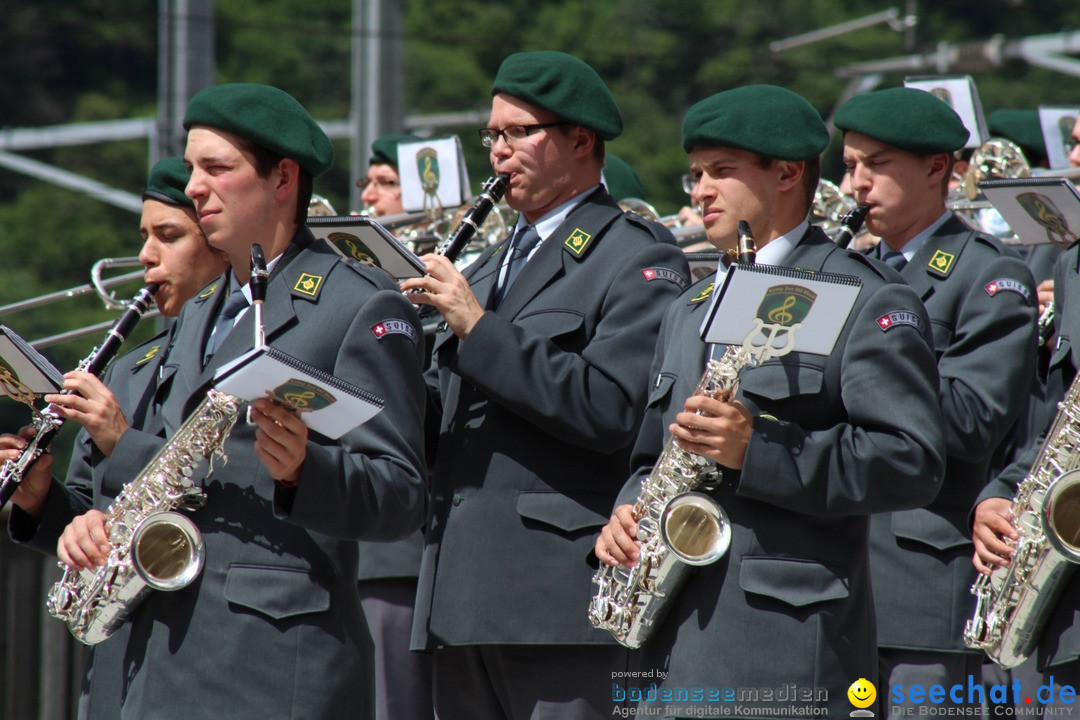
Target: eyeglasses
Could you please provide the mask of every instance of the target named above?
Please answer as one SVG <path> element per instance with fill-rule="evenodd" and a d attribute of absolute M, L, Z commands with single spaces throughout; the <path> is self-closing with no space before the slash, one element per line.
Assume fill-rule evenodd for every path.
<path fill-rule="evenodd" d="M 550 123 L 510 126 L 501 130 L 490 128 L 483 128 L 478 131 L 483 147 L 492 148 L 501 135 L 508 144 L 514 141 L 520 141 L 540 130 L 569 125 L 567 122 L 554 122 Z"/>
<path fill-rule="evenodd" d="M 364 181 L 362 187 L 367 187 L 373 184 L 376 188 L 391 189 L 399 187 L 399 183 L 397 180 L 372 178 Z"/>
<path fill-rule="evenodd" d="M 695 187 L 699 179 L 693 173 L 688 173 L 681 176 L 682 188 L 686 193 L 692 195 Z"/>

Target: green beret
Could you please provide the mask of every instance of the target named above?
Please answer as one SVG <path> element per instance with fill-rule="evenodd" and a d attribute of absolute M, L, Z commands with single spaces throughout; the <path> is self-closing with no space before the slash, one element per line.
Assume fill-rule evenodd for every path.
<path fill-rule="evenodd" d="M 683 149 L 688 152 L 697 147 L 726 147 L 755 153 L 767 157 L 785 160 L 807 160 L 820 154 L 828 143 L 828 132 L 820 115 L 803 97 L 787 89 L 770 85 L 751 85 L 720 92 L 693 105 L 683 119 Z"/>
<path fill-rule="evenodd" d="M 374 141 L 371 146 L 372 156 L 369 164 L 388 164 L 396 167 L 398 163 L 397 152 L 398 144 L 419 142 L 424 139 L 417 136 L 405 134 L 389 134 L 381 136 Z"/>
<path fill-rule="evenodd" d="M 647 201 L 647 195 L 639 177 L 632 167 L 619 157 L 611 153 L 606 153 L 603 174 L 604 181 L 610 195 L 617 201 L 627 198 L 636 198 Z"/>
<path fill-rule="evenodd" d="M 277 88 L 260 84 L 236 83 L 212 86 L 196 92 L 188 104 L 183 123 L 185 131 L 196 125 L 203 125 L 235 134 L 284 157 L 294 160 L 314 177 L 320 176 L 332 167 L 334 154 L 330 140 L 304 107 L 292 96 Z"/>
<path fill-rule="evenodd" d="M 169 157 L 159 161 L 152 167 L 149 177 L 147 186 L 142 195 L 142 200 L 153 199 L 174 206 L 194 208 L 194 202 L 185 195 L 185 189 L 190 177 L 190 173 L 181 157 Z"/>
<path fill-rule="evenodd" d="M 611 140 L 619 136 L 623 129 L 622 117 L 612 95 L 596 71 L 580 59 L 559 51 L 533 51 L 512 54 L 502 62 L 493 85 L 492 94 L 504 93 L 550 112 L 564 120 L 594 131 L 602 140 Z"/>
<path fill-rule="evenodd" d="M 895 87 L 856 96 L 847 101 L 836 113 L 834 124 L 841 130 L 857 132 L 901 150 L 918 154 L 950 153 L 962 148 L 970 135 L 960 117 L 948 104 L 929 92 L 908 87 Z"/>
<path fill-rule="evenodd" d="M 1004 138 L 1019 145 L 1029 160 L 1035 158 L 1043 160 L 1046 156 L 1046 145 L 1038 111 L 1033 109 L 997 109 L 988 114 L 988 128 L 991 136 Z"/>

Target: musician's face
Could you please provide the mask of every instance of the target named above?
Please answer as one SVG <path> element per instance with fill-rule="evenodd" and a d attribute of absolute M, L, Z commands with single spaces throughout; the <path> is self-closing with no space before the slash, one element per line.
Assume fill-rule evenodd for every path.
<path fill-rule="evenodd" d="M 1068 156 L 1070 167 L 1075 168 L 1080 168 L 1080 116 L 1078 116 L 1071 132 L 1071 140 L 1072 144 Z"/>
<path fill-rule="evenodd" d="M 579 145 L 584 128 L 554 127 L 535 131 L 523 138 L 509 141 L 503 135 L 498 138 L 489 150 L 489 156 L 492 167 L 496 173 L 510 173 L 511 179 L 504 197 L 511 208 L 524 214 L 527 220 L 534 221 L 572 197 L 579 191 L 575 155 L 580 154 Z M 558 116 L 501 92 L 493 98 L 491 113 L 487 127 L 501 131 L 512 126 L 527 126 L 559 122 Z"/>
<path fill-rule="evenodd" d="M 371 214 L 375 217 L 397 214 L 404 212 L 401 197 L 401 190 L 398 171 L 393 165 L 385 164 L 371 164 L 365 179 L 357 182 L 357 186 L 362 189 L 361 200 L 366 208 L 371 208 Z"/>
<path fill-rule="evenodd" d="M 857 203 L 870 207 L 865 219 L 865 227 L 872 234 L 885 240 L 893 249 L 897 249 L 940 216 L 944 210 L 943 185 L 948 168 L 948 154 L 918 155 L 898 149 L 860 133 L 850 131 L 845 134 L 843 156 L 844 164 L 851 177 L 851 188 Z"/>
<path fill-rule="evenodd" d="M 167 317 L 176 317 L 186 301 L 214 278 L 223 272 L 228 263 L 226 255 L 209 247 L 197 222 L 194 211 L 147 198 L 143 203 L 140 230 L 144 242 L 138 257 L 145 269 L 145 282 L 160 285 L 154 299 L 162 314 Z"/>
<path fill-rule="evenodd" d="M 692 202 L 701 214 L 709 242 L 718 249 L 724 251 L 735 248 L 738 235 L 738 222 L 743 219 L 749 223 L 759 247 L 773 237 L 770 219 L 778 198 L 778 163 L 765 167 L 756 153 L 722 147 L 694 148 L 690 154 L 690 173 L 696 180 L 691 196 Z M 784 228 L 778 232 L 785 232 L 792 228 Z"/>
<path fill-rule="evenodd" d="M 199 222 L 211 245 L 226 252 L 246 272 L 251 243 L 274 237 L 276 219 L 280 216 L 281 164 L 266 177 L 260 177 L 255 166 L 253 154 L 246 150 L 238 137 L 230 133 L 209 127 L 195 126 L 189 131 L 184 160 L 192 172 L 185 194 L 194 201 Z"/>

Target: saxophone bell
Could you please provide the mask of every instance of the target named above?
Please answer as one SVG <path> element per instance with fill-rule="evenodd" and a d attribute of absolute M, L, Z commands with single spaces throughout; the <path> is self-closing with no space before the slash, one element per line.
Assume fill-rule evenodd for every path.
<path fill-rule="evenodd" d="M 688 565 L 701 566 L 715 562 L 726 554 L 730 546 L 732 535 L 731 525 L 724 510 L 712 497 L 700 492 L 685 492 L 670 499 L 665 505 L 661 513 L 660 532 L 663 543 L 671 553 Z"/>
<path fill-rule="evenodd" d="M 1073 470 L 1063 474 L 1047 489 L 1040 515 L 1043 532 L 1051 547 L 1071 563 L 1080 563 L 1080 470 Z"/>
<path fill-rule="evenodd" d="M 173 591 L 184 588 L 198 577 L 205 562 L 205 546 L 200 533 L 192 520 L 186 516 L 172 511 L 151 514 L 138 525 L 132 535 L 131 546 L 132 564 L 137 574 L 152 590 Z"/>

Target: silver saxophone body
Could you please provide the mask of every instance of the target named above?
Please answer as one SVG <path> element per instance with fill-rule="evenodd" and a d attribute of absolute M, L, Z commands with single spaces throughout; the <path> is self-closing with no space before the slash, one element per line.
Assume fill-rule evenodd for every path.
<path fill-rule="evenodd" d="M 1037 458 L 1026 478 L 1018 485 L 1012 508 L 1013 523 L 1019 535 L 1009 567 L 995 569 L 989 576 L 981 575 L 971 587 L 977 601 L 973 616 L 966 624 L 964 638 L 968 648 L 985 650 L 989 658 L 1004 668 L 1014 668 L 1032 654 L 1076 563 L 1080 563 L 1080 407 L 1080 378 L 1079 374 L 1069 388 Z"/>
<path fill-rule="evenodd" d="M 725 555 L 731 543 L 731 526 L 726 514 L 718 503 L 706 494 L 694 491 L 704 482 L 716 476 L 716 467 L 709 459 L 681 449 L 673 436 L 669 440 L 641 489 L 632 511 L 638 525 L 638 539 L 642 542 L 638 561 L 632 568 L 601 565 L 592 578 L 598 589 L 589 606 L 589 620 L 594 627 L 608 631 L 624 646 L 637 649 L 648 639 L 667 613 L 672 599 L 685 581 L 692 567 L 712 563 Z M 737 388 L 739 370 L 752 361 L 752 356 L 744 346 L 729 346 L 720 360 L 710 360 L 694 394 L 724 398 L 733 396 Z"/>
<path fill-rule="evenodd" d="M 90 646 L 106 639 L 125 622 L 137 605 L 152 590 L 178 590 L 190 584 L 201 572 L 205 556 L 203 539 L 191 519 L 177 510 L 195 510 L 205 502 L 205 494 L 192 478 L 198 465 L 217 456 L 226 461 L 223 446 L 237 419 L 239 401 L 232 396 L 211 388 L 206 398 L 135 479 L 125 485 L 106 511 L 105 524 L 111 549 L 106 566 L 76 572 L 62 563 L 63 577 L 51 589 L 46 602 L 50 613 L 67 624 L 74 637 Z"/>

